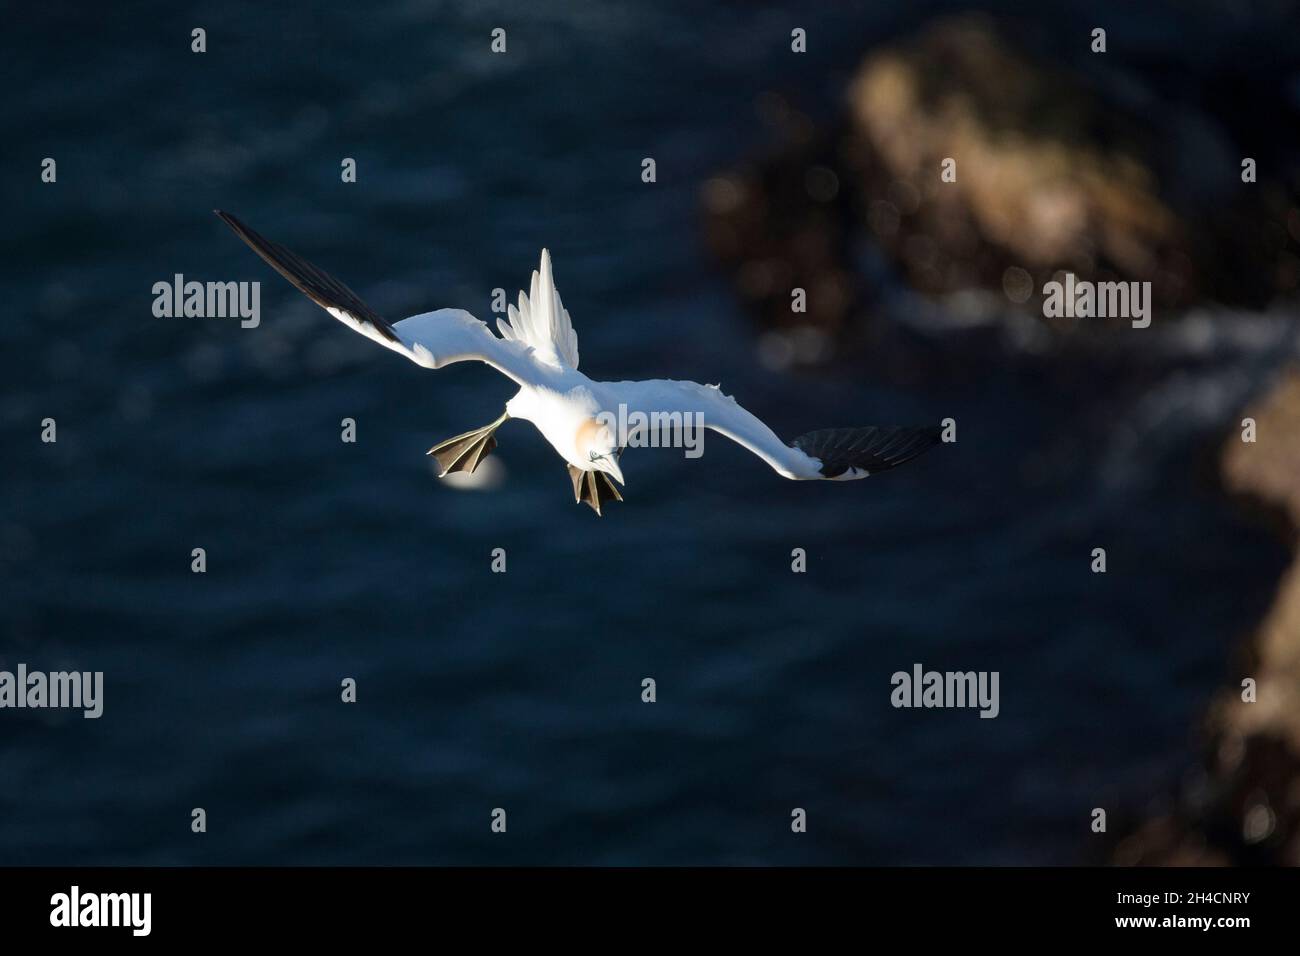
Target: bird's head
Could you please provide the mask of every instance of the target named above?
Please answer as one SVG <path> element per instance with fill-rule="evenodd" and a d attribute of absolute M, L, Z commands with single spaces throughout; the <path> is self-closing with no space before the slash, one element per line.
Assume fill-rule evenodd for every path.
<path fill-rule="evenodd" d="M 618 463 L 619 449 L 614 431 L 609 425 L 594 418 L 588 418 L 583 421 L 578 430 L 576 445 L 579 458 L 587 468 L 605 472 L 620 484 L 625 483 Z"/>

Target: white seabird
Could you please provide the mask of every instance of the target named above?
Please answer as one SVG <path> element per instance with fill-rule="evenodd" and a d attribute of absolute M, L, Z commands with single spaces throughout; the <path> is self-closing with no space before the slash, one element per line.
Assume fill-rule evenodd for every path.
<path fill-rule="evenodd" d="M 785 479 L 861 479 L 910 460 L 941 441 L 938 426 L 834 428 L 809 432 L 786 444 L 767 426 L 715 386 L 672 380 L 600 382 L 580 373 L 577 338 L 554 284 L 549 253 L 543 249 L 539 271 L 533 272 L 530 293 L 520 292 L 518 307 L 509 306 L 508 320 L 498 319 L 499 337 L 471 313 L 450 307 L 388 323 L 342 283 L 279 244 L 265 238 L 225 211 L 214 211 L 248 245 L 298 289 L 348 327 L 430 369 L 469 360 L 482 361 L 514 381 L 520 389 L 493 423 L 436 444 L 429 452 L 441 466 L 441 477 L 454 472 L 472 472 L 496 446 L 495 431 L 511 417 L 531 422 L 567 463 L 576 501 L 588 503 L 600 515 L 603 501 L 623 499 L 614 483 L 625 484 L 618 462 L 629 436 L 619 436 L 606 423 L 627 420 L 629 413 L 690 416 L 756 454 Z"/>

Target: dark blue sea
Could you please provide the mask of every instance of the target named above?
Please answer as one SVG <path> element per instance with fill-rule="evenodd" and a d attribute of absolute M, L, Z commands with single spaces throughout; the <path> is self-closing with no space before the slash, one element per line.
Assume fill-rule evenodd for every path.
<path fill-rule="evenodd" d="M 6 15 L 0 529 L 0 668 L 103 671 L 105 712 L 0 710 L 0 864 L 1063 864 L 1091 859 L 1091 809 L 1108 807 L 1113 827 L 1142 817 L 1196 770 L 1198 720 L 1214 691 L 1235 678 L 1233 649 L 1266 607 L 1285 557 L 1283 546 L 1232 509 L 1215 487 L 1213 449 L 1257 384 L 1258 353 L 1218 339 L 1229 323 L 1269 339 L 1271 316 L 1204 314 L 1199 361 L 1134 386 L 1020 357 L 983 361 L 971 374 L 878 378 L 851 361 L 786 371 L 761 362 L 758 333 L 701 241 L 702 185 L 771 142 L 754 102 L 774 89 L 828 118 L 858 58 L 873 41 L 911 30 L 944 4 L 455 4 L 411 1 L 358 4 L 46 4 Z M 499 488 L 466 492 L 439 484 L 424 453 L 435 441 L 493 420 L 513 390 L 501 376 L 467 363 L 432 374 L 352 334 L 274 275 L 211 214 L 219 206 L 336 274 L 387 317 L 458 305 L 488 319 L 493 288 L 516 294 L 548 246 L 588 374 L 607 379 L 670 377 L 717 383 L 788 438 L 815 427 L 958 420 L 958 440 L 893 473 L 847 484 L 785 482 L 740 448 L 710 433 L 698 462 L 664 449 L 624 455 L 625 499 L 600 518 L 574 500 L 564 465 L 534 429 L 515 421 L 498 433 Z M 1000 672 L 1000 714 L 892 708 L 890 674 L 913 667 Z M 152 286 L 179 273 L 189 279 L 262 281 L 262 322 L 154 317 Z M 1170 55 L 1182 13 L 1111 4 L 1139 52 Z M 1039 24 L 1090 25 L 1090 4 L 1037 13 Z M 808 29 L 809 54 L 789 53 L 791 27 Z M 40 182 L 42 158 L 57 158 L 57 184 Z M 1091 573 L 1092 548 L 1107 548 L 1108 573 Z M 489 51 L 492 28 L 507 29 L 507 54 Z M 207 53 L 190 53 L 192 28 L 207 30 Z M 342 158 L 357 159 L 357 183 L 340 182 Z M 794 807 L 807 809 L 807 833 L 790 832 Z M 207 810 L 207 833 L 190 832 L 194 807 Z M 42 419 L 57 420 L 57 443 L 40 441 Z M 508 811 L 507 834 L 489 830 L 496 807 Z M 791 573 L 793 548 L 808 552 L 807 573 Z M 357 442 L 339 441 L 343 418 L 357 421 Z M 640 181 L 645 156 L 657 160 L 657 183 Z M 207 551 L 207 573 L 190 572 L 196 547 Z M 339 699 L 344 678 L 357 681 L 356 703 Z M 657 702 L 641 702 L 645 677 L 657 681 Z M 507 573 L 490 570 L 495 548 L 507 552 Z"/>

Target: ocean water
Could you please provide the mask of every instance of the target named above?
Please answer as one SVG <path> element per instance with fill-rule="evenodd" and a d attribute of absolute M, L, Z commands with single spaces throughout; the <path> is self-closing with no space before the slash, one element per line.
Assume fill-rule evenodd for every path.
<path fill-rule="evenodd" d="M 409 2 L 310 8 L 115 5 L 111 14 L 55 4 L 8 22 L 4 207 L 6 319 L 1 324 L 0 666 L 104 671 L 104 713 L 0 711 L 0 863 L 285 864 L 1061 864 L 1087 858 L 1091 808 L 1113 807 L 1112 826 L 1145 810 L 1193 765 L 1195 722 L 1267 600 L 1285 559 L 1282 546 L 1232 512 L 1214 489 L 1207 454 L 1236 407 L 1265 382 L 1280 335 L 1275 317 L 1206 315 L 1200 354 L 1138 388 L 1046 365 L 990 362 L 976 375 L 888 385 L 842 364 L 796 374 L 763 366 L 755 333 L 701 247 L 700 185 L 767 142 L 754 98 L 774 88 L 827 115 L 858 51 L 940 9 L 667 4 L 465 5 Z M 626 500 L 600 518 L 574 502 L 564 465 L 530 426 L 511 422 L 499 434 L 500 487 L 473 493 L 439 485 L 423 453 L 434 441 L 492 420 L 512 389 L 479 366 L 426 372 L 348 332 L 274 275 L 210 213 L 219 206 L 340 276 L 386 316 L 457 305 L 487 317 L 492 289 L 518 290 L 548 245 L 588 373 L 600 378 L 675 377 L 718 383 L 785 437 L 820 426 L 959 420 L 959 440 L 896 472 L 852 484 L 786 482 L 714 434 L 698 462 L 664 449 L 625 454 Z M 925 667 L 1000 671 L 1000 716 L 891 708 L 891 673 Z M 153 317 L 151 286 L 178 273 L 195 280 L 261 280 L 262 323 Z M 1263 330 L 1241 348 L 1205 349 L 1226 328 Z M 788 54 L 790 25 L 807 27 L 816 61 Z M 58 159 L 58 184 L 39 183 L 42 157 Z M 1109 573 L 1090 574 L 1091 548 L 1107 548 Z M 508 55 L 488 51 L 494 26 L 507 28 Z M 208 53 L 189 52 L 190 29 L 206 28 Z M 340 183 L 341 158 L 357 159 L 358 182 Z M 207 810 L 208 833 L 190 833 L 191 808 Z M 808 810 L 808 833 L 790 833 L 793 807 Z M 642 157 L 657 159 L 658 183 L 640 182 Z M 57 444 L 38 440 L 44 417 L 57 419 Z M 507 835 L 488 829 L 495 807 L 508 811 Z M 791 573 L 791 549 L 807 550 L 808 573 Z M 357 420 L 357 443 L 339 441 L 342 418 Z M 340 702 L 340 681 L 357 680 L 357 703 Z M 189 571 L 194 547 L 207 550 L 207 573 Z M 643 678 L 657 680 L 657 703 L 641 703 Z M 491 573 L 494 548 L 506 549 L 507 573 Z"/>

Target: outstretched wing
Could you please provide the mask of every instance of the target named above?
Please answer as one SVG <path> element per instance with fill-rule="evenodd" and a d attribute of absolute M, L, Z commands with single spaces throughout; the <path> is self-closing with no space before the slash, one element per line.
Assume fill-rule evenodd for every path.
<path fill-rule="evenodd" d="M 936 426 L 875 427 L 819 430 L 802 435 L 787 445 L 768 426 L 716 387 L 687 381 L 651 380 L 608 384 L 616 401 L 626 404 L 628 416 L 635 410 L 645 415 L 646 427 L 654 427 L 656 421 L 677 423 L 678 419 L 663 416 L 680 415 L 684 426 L 697 422 L 745 447 L 786 478 L 846 480 L 865 477 L 909 461 L 940 441 L 941 429 Z"/>
<path fill-rule="evenodd" d="M 521 344 L 496 338 L 486 324 L 461 309 L 444 309 L 418 315 L 391 324 L 368 306 L 343 283 L 281 245 L 262 236 L 229 213 L 216 209 L 216 214 L 254 251 L 292 284 L 331 315 L 355 331 L 425 367 L 436 369 L 455 362 L 475 360 L 488 364 L 520 384 L 535 383 L 540 379 L 538 365 Z"/>
<path fill-rule="evenodd" d="M 510 341 L 516 341 L 533 350 L 538 360 L 552 366 L 577 369 L 579 360 L 578 345 L 568 312 L 563 306 L 554 282 L 549 251 L 542 249 L 540 270 L 533 272 L 530 293 L 519 292 L 518 307 L 508 306 L 508 320 L 498 319 L 497 324 L 503 338 Z"/>

